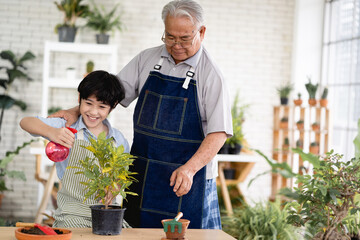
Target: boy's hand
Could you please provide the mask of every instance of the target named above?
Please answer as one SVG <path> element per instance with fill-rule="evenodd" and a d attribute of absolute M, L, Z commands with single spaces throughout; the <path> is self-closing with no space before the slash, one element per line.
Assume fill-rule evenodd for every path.
<path fill-rule="evenodd" d="M 67 110 L 61 110 L 52 114 L 47 117 L 49 118 L 53 118 L 57 117 L 58 118 L 62 118 L 66 120 L 66 127 L 69 127 L 76 122 L 78 118 L 80 113 L 79 111 L 79 107 L 78 106 Z"/>
<path fill-rule="evenodd" d="M 75 139 L 75 135 L 69 129 L 65 128 L 53 128 L 52 131 L 49 132 L 49 139 L 54 142 L 60 144 L 65 147 L 70 148 L 73 146 Z"/>

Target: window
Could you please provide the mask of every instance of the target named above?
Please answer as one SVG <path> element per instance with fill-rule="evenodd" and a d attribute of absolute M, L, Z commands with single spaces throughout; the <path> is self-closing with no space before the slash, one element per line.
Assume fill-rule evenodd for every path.
<path fill-rule="evenodd" d="M 329 104 L 331 108 L 331 112 L 333 129 L 330 149 L 334 149 L 336 152 L 344 154 L 344 158 L 349 159 L 354 156 L 354 148 L 353 141 L 357 132 L 357 122 L 360 117 L 360 0 L 327 0 L 325 4 L 324 35 L 322 69 L 322 84 L 328 86 L 329 90 Z"/>

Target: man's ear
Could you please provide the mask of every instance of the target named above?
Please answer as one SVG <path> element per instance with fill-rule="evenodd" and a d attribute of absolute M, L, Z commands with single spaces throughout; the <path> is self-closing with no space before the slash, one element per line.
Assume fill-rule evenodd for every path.
<path fill-rule="evenodd" d="M 201 26 L 200 31 L 199 29 L 200 35 L 201 42 L 203 40 L 205 35 L 206 29 L 206 27 L 205 26 Z"/>

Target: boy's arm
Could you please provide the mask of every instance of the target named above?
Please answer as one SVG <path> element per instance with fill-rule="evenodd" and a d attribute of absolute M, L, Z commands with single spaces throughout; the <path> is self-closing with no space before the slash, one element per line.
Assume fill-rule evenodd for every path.
<path fill-rule="evenodd" d="M 65 110 L 61 110 L 50 115 L 49 118 L 62 118 L 66 120 L 66 127 L 70 127 L 73 124 L 78 120 L 80 114 L 79 107 L 80 106 L 77 106 L 70 109 Z"/>
<path fill-rule="evenodd" d="M 20 121 L 20 125 L 22 129 L 23 129 L 31 134 L 38 135 L 42 136 L 56 143 L 58 143 L 68 148 L 71 148 L 75 140 L 75 135 L 69 130 L 65 128 L 55 128 L 46 124 L 39 119 L 35 117 L 25 117 Z"/>

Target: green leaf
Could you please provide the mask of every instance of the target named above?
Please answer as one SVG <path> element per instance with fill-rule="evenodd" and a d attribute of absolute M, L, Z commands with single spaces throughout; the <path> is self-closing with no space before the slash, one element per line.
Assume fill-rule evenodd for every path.
<path fill-rule="evenodd" d="M 357 135 L 354 140 L 353 142 L 355 147 L 355 156 L 358 160 L 360 157 L 360 118 L 358 121 L 358 126 L 357 131 L 358 131 Z"/>
<path fill-rule="evenodd" d="M 298 148 L 293 148 L 292 151 L 299 154 L 303 160 L 303 161 L 307 161 L 313 165 L 316 168 L 320 166 L 320 161 L 319 157 L 310 153 L 304 153 L 302 149 Z"/>
<path fill-rule="evenodd" d="M 26 61 L 31 60 L 35 58 L 35 56 L 32 52 L 28 51 L 20 58 L 19 63 L 20 64 L 21 64 Z"/>
<path fill-rule="evenodd" d="M 13 178 L 19 179 L 25 181 L 26 181 L 26 177 L 24 173 L 25 172 L 20 171 L 16 171 L 14 170 L 12 171 L 7 171 L 7 173 L 8 177 Z"/>

